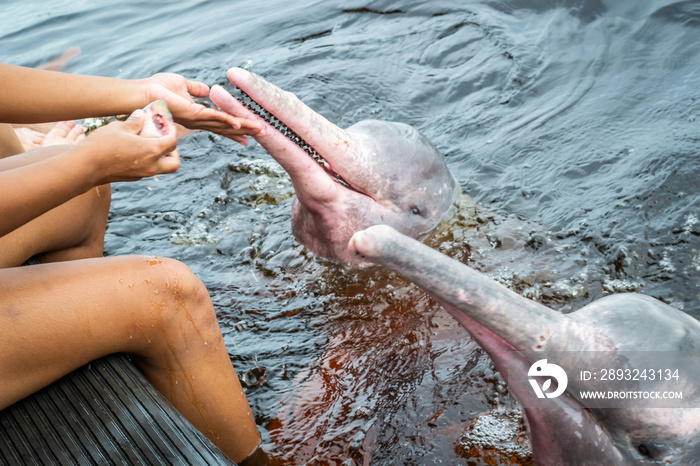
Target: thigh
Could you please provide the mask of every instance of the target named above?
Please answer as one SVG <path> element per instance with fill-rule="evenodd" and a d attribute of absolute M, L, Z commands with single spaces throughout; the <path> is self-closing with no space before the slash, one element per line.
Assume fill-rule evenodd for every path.
<path fill-rule="evenodd" d="M 0 237 L 0 268 L 13 267 L 23 264 L 30 257 L 43 254 L 42 261 L 50 261 L 67 260 L 101 256 L 105 232 L 111 200 L 111 189 L 109 185 L 103 185 L 95 188 L 82 195 L 78 196 L 40 216 L 8 234 Z M 8 170 L 28 165 L 62 153 L 73 146 L 68 145 L 48 147 L 17 155 L 0 160 L 0 171 Z"/>
<path fill-rule="evenodd" d="M 111 200 L 111 189 L 109 185 L 102 185 L 74 198 L 34 219 L 0 238 L 0 268 L 16 267 L 26 262 L 30 257 L 37 256 L 43 262 L 50 262 L 99 257 L 103 255 L 104 239 Z"/>
<path fill-rule="evenodd" d="M 136 256 L 126 256 L 75 261 L 0 270 L 0 409 L 45 386 L 93 359 L 115 352 L 144 353 L 151 344 L 156 326 L 163 326 L 161 311 L 167 307 L 165 288 L 177 276 L 177 262 Z"/>

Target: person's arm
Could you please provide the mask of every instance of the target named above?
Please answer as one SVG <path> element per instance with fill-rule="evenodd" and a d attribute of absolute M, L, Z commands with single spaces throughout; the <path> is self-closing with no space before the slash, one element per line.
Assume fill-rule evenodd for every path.
<path fill-rule="evenodd" d="M 164 99 L 170 108 L 176 122 L 191 129 L 201 129 L 212 131 L 242 143 L 247 143 L 246 135 L 255 135 L 263 129 L 259 122 L 238 118 L 221 111 L 195 103 L 191 97 L 208 97 L 209 87 L 202 83 L 188 80 L 180 75 L 169 73 L 161 73 L 145 79 L 123 79 L 73 74 L 29 68 L 0 63 L 0 123 L 33 123 L 80 119 L 84 118 L 127 114 L 157 99 Z"/>
<path fill-rule="evenodd" d="M 108 116 L 129 113 L 148 104 L 144 85 L 137 80 L 126 80 L 114 78 L 81 75 L 29 68 L 0 63 L 0 103 L 0 121 L 7 123 L 37 123 L 80 119 L 90 117 Z"/>
<path fill-rule="evenodd" d="M 145 138 L 138 135 L 143 123 L 143 111 L 135 111 L 126 122 L 114 122 L 97 130 L 83 141 L 59 155 L 42 159 L 38 153 L 36 162 L 25 166 L 0 171 L 0 237 L 66 201 L 96 186 L 115 181 L 132 181 L 162 173 L 172 173 L 180 167 L 180 158 L 176 148 L 176 137 L 174 133 L 156 138 Z"/>

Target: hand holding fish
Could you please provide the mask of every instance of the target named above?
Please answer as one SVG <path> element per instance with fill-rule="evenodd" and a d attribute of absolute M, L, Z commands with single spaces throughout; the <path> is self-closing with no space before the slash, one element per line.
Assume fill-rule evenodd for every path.
<path fill-rule="evenodd" d="M 155 137 L 145 137 L 139 134 L 144 124 L 146 113 L 142 110 L 135 110 L 126 121 L 116 121 L 97 129 L 78 145 L 77 150 L 87 152 L 91 156 L 85 157 L 87 165 L 92 165 L 95 175 L 95 185 L 120 181 L 135 181 L 145 177 L 174 172 L 179 169 L 181 160 L 180 155 L 176 147 L 177 140 L 175 131 L 170 131 Z"/>

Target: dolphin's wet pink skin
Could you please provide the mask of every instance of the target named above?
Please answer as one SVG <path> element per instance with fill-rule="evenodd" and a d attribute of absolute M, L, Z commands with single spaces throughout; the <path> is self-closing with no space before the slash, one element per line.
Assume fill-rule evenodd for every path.
<path fill-rule="evenodd" d="M 557 361 L 573 373 L 578 367 L 605 368 L 605 364 L 595 358 L 604 353 L 624 356 L 628 368 L 642 366 L 635 357 L 643 351 L 674 352 L 670 362 L 682 351 L 696 351 L 700 346 L 700 323 L 691 317 L 653 298 L 633 293 L 608 296 L 592 303 L 575 312 L 565 315 L 522 297 L 475 270 L 385 226 L 374 226 L 354 235 L 349 243 L 349 252 L 365 260 L 388 267 L 427 291 L 455 318 L 462 324 L 489 355 L 511 391 L 523 404 L 536 463 L 546 465 L 695 464 L 700 456 L 700 409 L 696 408 L 698 400 L 697 389 L 687 375 L 682 387 L 687 408 L 645 408 L 643 401 L 616 408 L 599 408 L 579 396 L 581 389 L 610 390 L 609 382 L 598 380 L 586 382 L 571 380 L 562 396 L 546 400 L 546 408 L 532 407 L 538 399 L 528 381 L 528 371 L 535 361 L 556 355 Z M 619 389 L 635 390 L 636 382 L 620 382 Z M 670 388 L 667 383 L 658 389 Z"/>
<path fill-rule="evenodd" d="M 376 224 L 387 224 L 412 237 L 417 237 L 435 227 L 454 203 L 461 190 L 450 173 L 442 157 L 431 143 L 415 129 L 405 124 L 370 120 L 360 122 L 343 131 L 301 102 L 294 94 L 281 90 L 258 76 L 239 68 L 231 68 L 227 75 L 232 84 L 265 110 L 254 111 L 218 85 L 212 88 L 210 98 L 222 110 L 236 116 L 259 119 L 265 123 L 265 133 L 254 137 L 290 175 L 296 194 L 292 217 L 293 231 L 298 240 L 317 255 L 343 262 L 354 262 L 355 258 L 347 252 L 347 243 L 354 232 Z"/>

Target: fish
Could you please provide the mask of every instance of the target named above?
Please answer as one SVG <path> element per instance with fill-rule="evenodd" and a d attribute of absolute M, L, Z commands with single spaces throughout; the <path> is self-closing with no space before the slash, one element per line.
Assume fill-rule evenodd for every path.
<path fill-rule="evenodd" d="M 175 130 L 175 125 L 173 117 L 164 99 L 159 99 L 149 104 L 143 108 L 145 115 L 143 126 L 139 134 L 144 137 L 159 137 L 170 133 Z"/>

